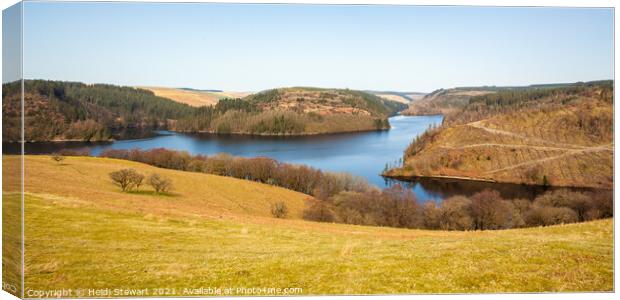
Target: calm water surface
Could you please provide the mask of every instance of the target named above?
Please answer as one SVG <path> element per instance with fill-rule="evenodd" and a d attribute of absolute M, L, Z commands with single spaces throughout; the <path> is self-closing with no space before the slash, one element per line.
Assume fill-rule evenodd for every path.
<path fill-rule="evenodd" d="M 387 164 L 395 165 L 402 156 L 403 152 L 416 136 L 421 134 L 432 124 L 440 124 L 443 116 L 418 116 L 414 117 L 396 116 L 389 119 L 392 127 L 389 131 L 295 137 L 272 137 L 204 134 L 194 135 L 164 132 L 154 138 L 98 143 L 68 142 L 56 143 L 27 143 L 26 153 L 31 154 L 53 153 L 62 149 L 89 149 L 94 156 L 108 149 L 148 149 L 164 147 L 170 149 L 187 151 L 193 154 L 201 154 L 210 155 L 223 152 L 245 157 L 266 156 L 285 162 L 309 165 L 326 171 L 347 172 L 364 177 L 370 182 L 380 187 L 384 187 L 397 183 L 410 187 L 421 201 L 433 200 L 437 201 L 455 194 L 469 195 L 486 188 L 498 189 L 505 198 L 532 198 L 545 190 L 541 188 L 526 187 L 519 185 L 485 183 L 454 180 L 436 180 L 424 179 L 405 182 L 385 179 L 379 175 Z M 3 153 L 16 153 L 16 145 L 4 145 Z"/>

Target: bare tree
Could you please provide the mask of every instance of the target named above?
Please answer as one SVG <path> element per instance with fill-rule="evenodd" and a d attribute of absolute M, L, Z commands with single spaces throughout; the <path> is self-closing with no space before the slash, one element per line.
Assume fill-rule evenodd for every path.
<path fill-rule="evenodd" d="M 158 194 L 162 192 L 167 192 L 171 190 L 172 188 L 172 183 L 170 179 L 163 177 L 158 174 L 153 174 L 148 178 L 147 183 L 155 189 L 156 194 Z"/>
<path fill-rule="evenodd" d="M 272 215 L 276 218 L 286 218 L 288 211 L 287 207 L 285 203 L 281 201 L 274 203 L 271 207 L 271 211 Z"/>
<path fill-rule="evenodd" d="M 144 176 L 138 173 L 133 169 L 120 169 L 122 170 L 111 172 L 109 175 L 112 180 L 119 186 L 120 186 L 122 191 L 127 191 L 135 186 L 139 186 L 142 182 Z"/>

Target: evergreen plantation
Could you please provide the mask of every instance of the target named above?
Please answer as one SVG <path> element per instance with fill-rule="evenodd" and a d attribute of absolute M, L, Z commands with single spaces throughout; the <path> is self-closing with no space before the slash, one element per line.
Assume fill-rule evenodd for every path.
<path fill-rule="evenodd" d="M 389 129 L 387 118 L 404 108 L 403 104 L 386 100 L 364 92 L 347 90 L 303 88 L 273 89 L 239 99 L 223 99 L 213 106 L 194 107 L 157 96 L 151 91 L 139 88 L 99 84 L 38 80 L 24 80 L 25 141 L 69 140 L 96 141 L 144 137 L 159 129 L 188 132 L 199 132 L 270 135 L 296 135 Z M 3 84 L 4 141 L 18 141 L 20 136 L 20 81 Z"/>

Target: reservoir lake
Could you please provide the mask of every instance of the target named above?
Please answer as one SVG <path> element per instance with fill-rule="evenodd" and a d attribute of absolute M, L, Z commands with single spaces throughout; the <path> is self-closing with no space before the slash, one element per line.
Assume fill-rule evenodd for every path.
<path fill-rule="evenodd" d="M 227 153 L 237 156 L 250 157 L 265 156 L 284 162 L 308 165 L 325 171 L 346 172 L 366 178 L 370 183 L 382 188 L 395 184 L 400 184 L 411 189 L 420 201 L 438 201 L 454 195 L 470 195 L 488 188 L 497 190 L 506 198 L 521 198 L 532 199 L 549 188 L 540 187 L 459 180 L 420 178 L 405 181 L 383 178 L 380 174 L 387 165 L 392 166 L 398 165 L 404 151 L 410 143 L 432 125 L 440 125 L 444 117 L 438 116 L 395 116 L 390 119 L 391 129 L 384 131 L 362 132 L 289 137 L 273 136 L 224 135 L 208 134 L 187 134 L 163 131 L 151 138 L 105 142 L 44 142 L 26 143 L 25 150 L 26 154 L 49 154 L 65 149 L 89 149 L 92 155 L 97 155 L 107 149 L 144 149 L 163 148 L 184 151 L 194 154 L 212 155 L 219 153 Z M 3 153 L 19 153 L 19 144 L 11 144 L 3 143 Z"/>

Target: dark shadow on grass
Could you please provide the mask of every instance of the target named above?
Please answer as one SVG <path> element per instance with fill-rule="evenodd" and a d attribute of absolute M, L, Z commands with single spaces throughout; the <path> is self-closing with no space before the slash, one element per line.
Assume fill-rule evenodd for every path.
<path fill-rule="evenodd" d="M 128 191 L 125 193 L 140 195 L 155 196 L 164 197 L 168 197 L 172 198 L 173 197 L 178 197 L 182 195 L 170 192 L 164 192 L 156 193 L 155 191 L 143 190 L 131 190 L 133 191 Z"/>

